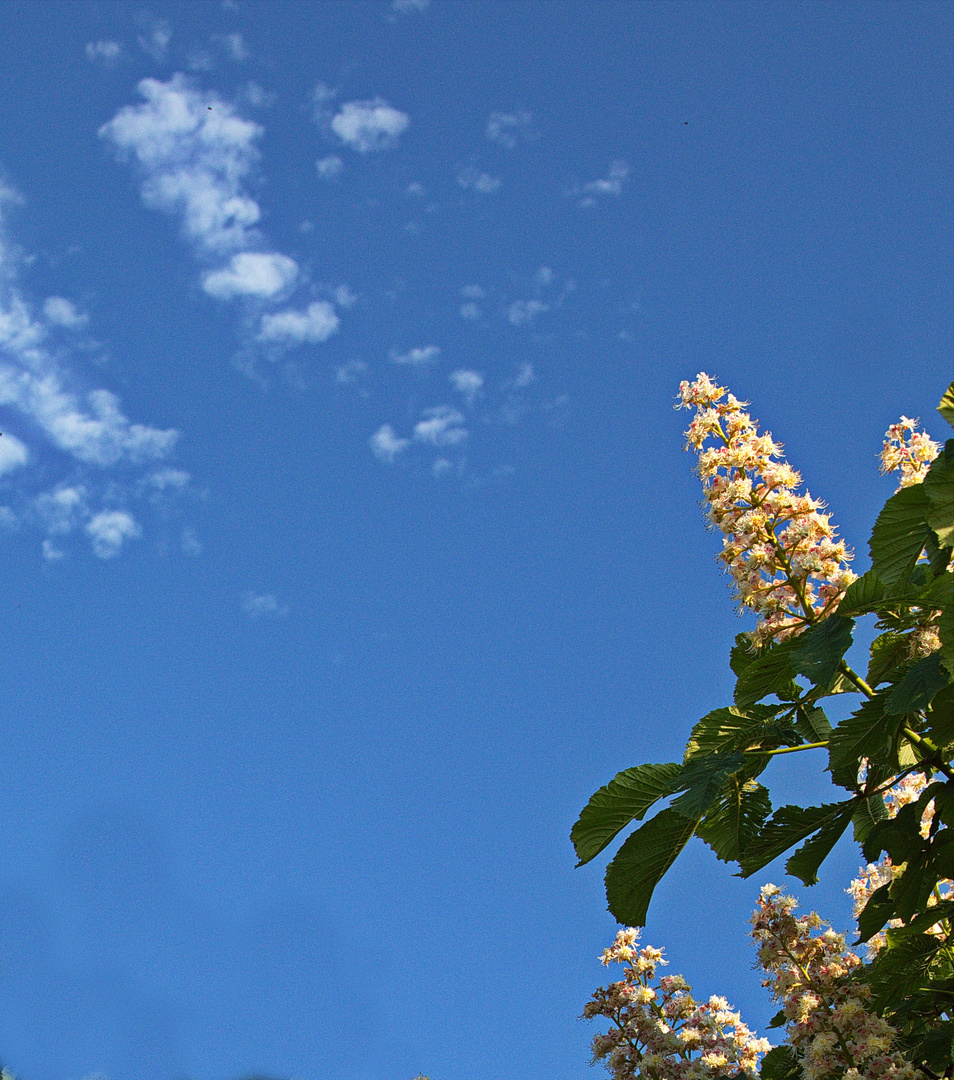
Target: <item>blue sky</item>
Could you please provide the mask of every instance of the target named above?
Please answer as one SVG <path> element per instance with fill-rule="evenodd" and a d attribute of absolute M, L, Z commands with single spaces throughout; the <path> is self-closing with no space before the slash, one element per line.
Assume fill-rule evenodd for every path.
<path fill-rule="evenodd" d="M 304 1080 L 587 1078 L 591 1028 L 575 1019 L 605 972 L 596 959 L 616 931 L 603 899 L 600 864 L 576 870 L 567 833 L 588 796 L 623 767 L 678 757 L 691 723 L 731 697 L 728 649 L 741 624 L 714 561 L 673 402 L 679 381 L 705 369 L 732 388 L 783 444 L 865 567 L 867 530 L 893 483 L 876 472 L 883 431 L 904 412 L 944 435 L 932 409 L 952 375 L 952 10 L 946 3 L 429 2 L 127 4 L 14 0 L 0 6 L 0 508 L 5 580 L 0 1060 L 25 1080 L 224 1080 L 252 1072 Z M 757 1027 L 774 1012 L 758 985 L 745 928 L 762 879 L 738 880 L 699 843 L 658 890 L 645 934 L 703 994 L 722 993 Z M 845 926 L 855 851 L 844 845 L 808 901 Z M 823 788 L 816 759 L 771 767 L 776 803 Z"/>

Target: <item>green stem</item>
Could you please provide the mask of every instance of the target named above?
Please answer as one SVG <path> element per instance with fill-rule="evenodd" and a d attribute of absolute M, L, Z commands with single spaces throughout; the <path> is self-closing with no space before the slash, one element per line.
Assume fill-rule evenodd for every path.
<path fill-rule="evenodd" d="M 813 749 L 827 747 L 829 744 L 828 740 L 811 743 L 807 743 L 792 747 L 785 747 L 767 751 L 755 749 L 747 750 L 743 753 L 764 756 L 775 756 L 783 754 L 792 753 Z"/>

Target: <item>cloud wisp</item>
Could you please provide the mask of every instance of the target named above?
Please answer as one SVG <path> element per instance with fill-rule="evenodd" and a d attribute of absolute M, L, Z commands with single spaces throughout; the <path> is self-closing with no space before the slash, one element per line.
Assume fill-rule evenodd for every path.
<path fill-rule="evenodd" d="M 591 208 L 597 205 L 599 199 L 608 196 L 619 196 L 628 177 L 630 172 L 629 166 L 623 161 L 615 161 L 610 165 L 607 177 L 602 179 L 598 179 L 585 183 L 582 188 L 583 197 L 580 201 L 580 207 Z"/>
<path fill-rule="evenodd" d="M 105 559 L 116 555 L 127 541 L 141 535 L 141 527 L 127 505 L 139 500 L 155 467 L 173 453 L 179 433 L 133 422 L 124 414 L 118 396 L 104 388 L 91 388 L 68 366 L 71 355 L 70 342 L 61 337 L 82 330 L 88 318 L 64 297 L 49 297 L 41 306 L 30 303 L 18 283 L 24 256 L 7 238 L 6 218 L 10 205 L 23 200 L 7 189 L 0 193 L 0 404 L 10 415 L 0 440 L 0 475 L 3 479 L 2 496 L 13 501 L 0 512 L 7 526 L 38 525 L 46 534 L 43 551 L 52 559 L 64 555 L 59 543 L 73 532 L 84 531 L 95 554 Z M 46 476 L 58 470 L 64 478 L 51 490 L 35 492 L 41 470 Z"/>
<path fill-rule="evenodd" d="M 133 160 L 142 178 L 141 193 L 146 206 L 181 218 L 183 233 L 204 270 L 201 280 L 203 290 L 217 301 L 242 301 L 245 311 L 244 351 L 265 345 L 269 356 L 300 345 L 323 342 L 337 330 L 339 321 L 331 301 L 317 301 L 302 309 L 266 310 L 269 306 L 285 303 L 303 282 L 302 270 L 292 257 L 269 249 L 258 226 L 262 211 L 246 187 L 255 174 L 260 157 L 257 144 L 265 129 L 238 114 L 234 106 L 213 93 L 200 91 L 180 73 L 166 82 L 146 78 L 137 85 L 144 102 L 124 107 L 100 129 L 99 136 L 112 145 L 121 160 Z"/>
<path fill-rule="evenodd" d="M 331 120 L 331 129 L 345 145 L 362 154 L 387 150 L 393 148 L 410 123 L 409 117 L 380 98 L 365 101 L 345 102 Z"/>

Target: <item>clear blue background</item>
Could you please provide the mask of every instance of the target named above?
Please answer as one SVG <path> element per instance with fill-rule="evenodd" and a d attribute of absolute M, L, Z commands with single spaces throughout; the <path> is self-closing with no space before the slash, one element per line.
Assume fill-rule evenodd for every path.
<path fill-rule="evenodd" d="M 589 795 L 625 766 L 677 758 L 692 722 L 731 698 L 728 646 L 741 628 L 702 519 L 673 401 L 679 381 L 705 369 L 751 402 L 865 565 L 868 529 L 893 484 L 875 468 L 884 429 L 903 412 L 945 435 L 933 408 L 952 374 L 952 9 L 947 3 L 533 2 L 163 4 L 15 2 L 0 5 L 0 167 L 22 202 L 4 208 L 6 243 L 19 249 L 12 288 L 38 313 L 46 296 L 68 297 L 89 320 L 49 349 L 70 387 L 114 391 L 130 421 L 181 432 L 167 465 L 192 476 L 178 496 L 155 504 L 137 494 L 137 465 L 85 465 L 52 443 L 27 411 L 0 405 L 0 428 L 29 447 L 30 463 L 0 478 L 10 517 L 3 538 L 3 812 L 0 833 L 0 1060 L 23 1080 L 223 1080 L 252 1072 L 307 1080 L 586 1078 L 591 1028 L 574 1019 L 606 973 L 596 959 L 616 931 L 602 895 L 602 860 L 576 871 L 567 833 Z M 143 173 L 97 134 L 122 109 L 142 103 L 137 82 L 179 74 L 197 94 L 262 126 L 258 159 L 240 185 L 262 208 L 260 247 L 296 259 L 302 281 L 288 306 L 334 302 L 341 326 L 325 341 L 267 354 L 248 330 L 259 309 L 202 292 L 203 258 L 175 215 L 143 205 Z M 757 1027 L 775 1012 L 752 971 L 746 921 L 763 879 L 785 884 L 779 866 L 743 882 L 698 843 L 657 891 L 645 935 L 702 994 L 723 993 Z M 97 558 L 80 527 L 53 538 L 62 557 L 44 558 L 38 498 L 69 482 L 130 508 L 142 530 L 112 558 Z M 361 153 L 329 125 L 343 104 L 381 99 L 410 121 L 388 149 Z M 407 439 L 427 408 L 457 409 L 469 435 L 444 449 L 413 440 L 388 463 L 368 443 L 385 422 Z M 846 844 L 806 901 L 847 926 L 846 887 L 860 855 Z M 776 803 L 824 788 L 821 757 L 772 765 Z M 481 373 L 485 383 L 469 405 L 447 380 L 456 369 Z M 486 135 L 492 113 L 512 116 L 513 147 Z M 431 365 L 402 365 L 389 357 L 434 345 L 442 351 Z M 320 176 L 315 161 L 338 156 L 340 175 Z"/>

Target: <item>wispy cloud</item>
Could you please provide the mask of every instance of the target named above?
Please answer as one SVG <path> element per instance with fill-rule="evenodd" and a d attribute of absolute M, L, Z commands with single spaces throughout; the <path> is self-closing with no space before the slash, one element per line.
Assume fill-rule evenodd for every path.
<path fill-rule="evenodd" d="M 390 6 L 392 11 L 398 15 L 415 14 L 423 13 L 429 6 L 431 0 L 391 0 Z"/>
<path fill-rule="evenodd" d="M 458 445 L 468 438 L 468 431 L 463 427 L 464 417 L 456 410 L 446 405 L 425 410 L 423 419 L 414 426 L 414 436 L 415 440 L 441 447 Z"/>
<path fill-rule="evenodd" d="M 472 405 L 484 384 L 484 378 L 482 374 L 471 370 L 459 370 L 449 374 L 449 380 L 453 386 L 464 398 L 468 405 Z"/>
<path fill-rule="evenodd" d="M 5 226 L 6 212 L 20 198 L 7 189 L 0 193 L 0 403 L 13 413 L 0 442 L 0 475 L 26 474 L 5 492 L 19 501 L 18 512 L 6 507 L 4 519 L 38 523 L 49 534 L 63 537 L 83 526 L 97 555 L 108 558 L 140 530 L 129 510 L 116 504 L 137 499 L 141 479 L 172 453 L 179 433 L 132 422 L 123 412 L 118 396 L 106 389 L 90 387 L 70 366 L 70 349 L 57 337 L 85 325 L 86 319 L 67 298 L 49 297 L 39 314 L 21 290 L 18 279 L 24 255 L 8 241 Z M 34 459 L 42 459 L 42 474 L 48 476 L 58 468 L 78 479 L 61 483 L 51 491 L 38 494 L 30 490 L 41 474 L 30 469 Z M 63 553 L 54 545 L 48 545 L 53 557 Z"/>
<path fill-rule="evenodd" d="M 237 114 L 234 106 L 211 93 L 200 91 L 180 73 L 165 82 L 154 79 L 141 80 L 138 89 L 145 102 L 123 107 L 100 131 L 100 136 L 113 145 L 121 158 L 134 159 L 142 175 L 142 196 L 146 206 L 179 216 L 197 259 L 208 267 L 201 278 L 204 292 L 221 301 L 243 300 L 246 312 L 243 367 L 253 373 L 255 344 L 268 346 L 270 355 L 295 346 L 323 342 L 337 330 L 340 322 L 331 301 L 314 301 L 304 309 L 289 308 L 278 312 L 263 312 L 263 307 L 288 300 L 291 291 L 304 281 L 296 260 L 276 251 L 261 250 L 267 245 L 258 227 L 261 209 L 245 188 L 259 161 L 257 142 L 263 134 L 262 126 Z"/>
<path fill-rule="evenodd" d="M 424 366 L 435 362 L 441 354 L 441 349 L 435 345 L 420 347 L 414 347 L 403 353 L 393 349 L 389 352 L 389 358 L 393 363 L 414 366 Z"/>
<path fill-rule="evenodd" d="M 458 173 L 458 183 L 466 190 L 474 190 L 482 194 L 491 194 L 497 191 L 501 186 L 501 181 L 487 173 L 472 167 L 466 167 Z"/>
<path fill-rule="evenodd" d="M 259 594 L 249 590 L 244 595 L 241 606 L 243 612 L 251 619 L 259 619 L 265 617 L 275 618 L 287 615 L 289 610 L 287 605 L 279 600 L 274 594 L 270 593 Z"/>
<path fill-rule="evenodd" d="M 528 141 L 536 136 L 532 128 L 532 114 L 524 109 L 513 113 L 495 112 L 490 115 L 486 128 L 486 134 L 487 138 L 509 149 L 513 149 L 522 141 Z"/>
<path fill-rule="evenodd" d="M 164 61 L 167 55 L 172 33 L 169 24 L 162 20 L 157 20 L 147 16 L 142 16 L 139 21 L 143 27 L 144 32 L 136 37 L 141 49 L 158 62 Z"/>
<path fill-rule="evenodd" d="M 407 448 L 411 444 L 409 439 L 397 436 L 391 424 L 384 424 L 369 438 L 369 443 L 374 454 L 378 459 L 387 463 L 393 463 L 397 455 Z"/>
<path fill-rule="evenodd" d="M 118 42 L 109 40 L 98 40 L 86 44 L 85 52 L 88 59 L 92 62 L 99 62 L 111 67 L 118 61 L 122 53 L 122 47 Z"/>
<path fill-rule="evenodd" d="M 630 172 L 629 166 L 624 161 L 614 161 L 610 166 L 606 179 L 598 179 L 585 183 L 582 188 L 583 194 L 580 205 L 587 208 L 595 206 L 600 198 L 606 196 L 619 196 Z"/>
<path fill-rule="evenodd" d="M 316 165 L 318 175 L 326 179 L 335 179 L 340 176 L 343 171 L 344 163 L 340 157 L 333 155 L 317 160 Z"/>
<path fill-rule="evenodd" d="M 507 312 L 508 321 L 515 326 L 523 326 L 532 322 L 537 315 L 549 310 L 549 304 L 536 299 L 518 300 L 509 305 Z"/>
<path fill-rule="evenodd" d="M 331 120 L 331 128 L 343 143 L 362 154 L 390 149 L 395 146 L 399 137 L 409 126 L 409 117 L 380 98 L 365 101 L 355 101 L 344 103 Z"/>

